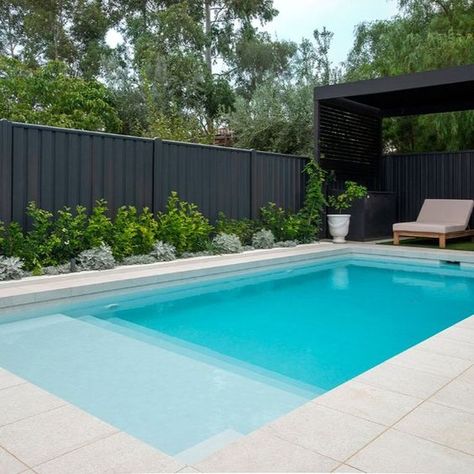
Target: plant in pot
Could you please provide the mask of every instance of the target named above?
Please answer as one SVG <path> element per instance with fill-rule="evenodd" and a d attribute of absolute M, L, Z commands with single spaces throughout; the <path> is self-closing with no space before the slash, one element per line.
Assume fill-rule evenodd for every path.
<path fill-rule="evenodd" d="M 343 211 L 349 209 L 355 200 L 359 199 L 363 199 L 367 197 L 367 188 L 352 181 L 345 181 L 345 188 L 343 192 L 335 195 L 330 195 L 328 198 L 329 207 L 337 212 L 337 214 L 327 214 L 328 219 L 329 231 L 332 237 L 334 243 L 346 243 L 345 238 L 349 232 L 350 214 L 343 214 Z"/>

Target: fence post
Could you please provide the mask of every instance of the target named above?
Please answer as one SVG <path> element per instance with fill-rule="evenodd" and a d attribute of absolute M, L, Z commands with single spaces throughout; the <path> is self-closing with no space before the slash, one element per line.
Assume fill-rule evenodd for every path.
<path fill-rule="evenodd" d="M 1 118 L 0 123 L 0 220 L 8 224 L 12 218 L 12 213 L 13 191 L 12 187 L 13 183 L 13 131 L 12 122 Z"/>
<path fill-rule="evenodd" d="M 163 153 L 163 143 L 161 138 L 154 137 L 153 150 L 152 190 L 152 212 L 155 213 L 160 209 L 160 205 L 159 200 L 160 194 L 158 188 L 160 181 L 161 170 L 160 169 L 160 161 L 162 157 Z"/>
<path fill-rule="evenodd" d="M 255 168 L 256 164 L 257 154 L 256 150 L 252 149 L 249 152 L 250 156 L 249 177 L 250 175 L 249 183 L 249 187 L 250 197 L 249 201 L 250 205 L 249 214 L 250 219 L 257 219 L 257 201 L 256 203 L 257 197 L 257 186 Z"/>

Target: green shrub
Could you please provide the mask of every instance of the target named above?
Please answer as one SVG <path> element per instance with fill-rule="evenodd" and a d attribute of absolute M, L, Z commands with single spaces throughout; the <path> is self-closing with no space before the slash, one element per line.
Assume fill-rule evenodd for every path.
<path fill-rule="evenodd" d="M 298 213 L 301 219 L 301 232 L 299 240 L 302 242 L 309 242 L 319 238 L 322 219 L 321 217 L 326 205 L 326 201 L 324 189 L 324 182 L 326 178 L 326 172 L 316 163 L 314 159 L 310 159 L 303 171 L 307 179 L 305 191 L 305 196 L 303 208 Z"/>
<path fill-rule="evenodd" d="M 41 273 L 41 266 L 57 265 L 52 255 L 52 250 L 54 245 L 50 238 L 53 227 L 53 214 L 49 211 L 38 208 L 35 202 L 30 202 L 27 207 L 26 213 L 31 220 L 31 230 L 26 233 L 22 248 L 17 255 L 24 261 L 26 269 L 34 272 L 32 273 Z"/>
<path fill-rule="evenodd" d="M 6 226 L 4 226 L 3 230 L 1 253 L 7 256 L 15 256 L 22 257 L 24 254 L 25 240 L 25 236 L 21 227 L 17 222 L 11 222 Z"/>
<path fill-rule="evenodd" d="M 87 225 L 85 232 L 85 244 L 86 248 L 94 248 L 99 246 L 104 243 L 111 243 L 112 237 L 112 229 L 113 225 L 111 220 L 107 215 L 108 208 L 105 200 L 102 199 L 97 201 L 88 218 Z"/>
<path fill-rule="evenodd" d="M 86 208 L 82 206 L 77 206 L 73 215 L 71 208 L 66 207 L 58 211 L 56 219 L 52 225 L 50 237 L 50 262 L 42 261 L 40 262 L 42 266 L 49 264 L 52 265 L 59 265 L 67 262 L 78 255 L 79 253 L 88 248 L 88 244 L 85 238 L 88 218 L 86 212 Z"/>
<path fill-rule="evenodd" d="M 329 206 L 335 210 L 339 213 L 350 208 L 355 200 L 362 199 L 367 197 L 367 188 L 352 181 L 345 181 L 345 190 L 337 195 L 332 195 L 328 197 Z"/>
<path fill-rule="evenodd" d="M 251 242 L 253 234 L 257 231 L 261 229 L 261 224 L 257 221 L 245 218 L 243 219 L 234 219 L 226 217 L 224 213 L 220 211 L 215 226 L 216 233 L 234 234 L 238 236 L 243 245 L 249 245 Z"/>
<path fill-rule="evenodd" d="M 172 192 L 167 203 L 166 211 L 159 213 L 157 217 L 158 223 L 157 238 L 167 243 L 174 245 L 178 254 L 185 252 L 196 252 L 204 249 L 211 233 L 213 229 L 208 220 L 198 209 L 196 205 L 180 200 L 176 192 Z"/>
<path fill-rule="evenodd" d="M 141 255 L 149 253 L 153 248 L 155 242 L 158 225 L 148 208 L 144 208 L 140 214 L 134 206 L 121 206 L 118 210 L 112 226 L 112 237 L 110 241 L 114 256 L 119 262 L 126 257 L 133 255 Z"/>

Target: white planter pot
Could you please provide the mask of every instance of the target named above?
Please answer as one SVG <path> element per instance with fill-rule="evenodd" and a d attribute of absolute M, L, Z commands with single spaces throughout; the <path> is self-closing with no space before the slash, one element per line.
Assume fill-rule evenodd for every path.
<path fill-rule="evenodd" d="M 333 243 L 344 243 L 346 242 L 345 238 L 349 232 L 350 214 L 327 214 L 330 235 L 333 237 Z"/>

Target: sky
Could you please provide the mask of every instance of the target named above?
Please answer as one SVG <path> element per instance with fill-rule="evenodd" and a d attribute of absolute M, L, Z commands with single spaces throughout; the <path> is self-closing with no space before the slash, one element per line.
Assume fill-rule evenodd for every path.
<path fill-rule="evenodd" d="M 334 33 L 330 55 L 331 62 L 338 63 L 344 61 L 353 44 L 355 26 L 361 22 L 382 19 L 388 19 L 397 13 L 397 0 L 274 0 L 274 5 L 280 14 L 269 24 L 265 25 L 264 29 L 281 40 L 292 40 L 298 42 L 304 37 L 311 38 L 315 28 L 320 29 L 324 26 Z"/>

